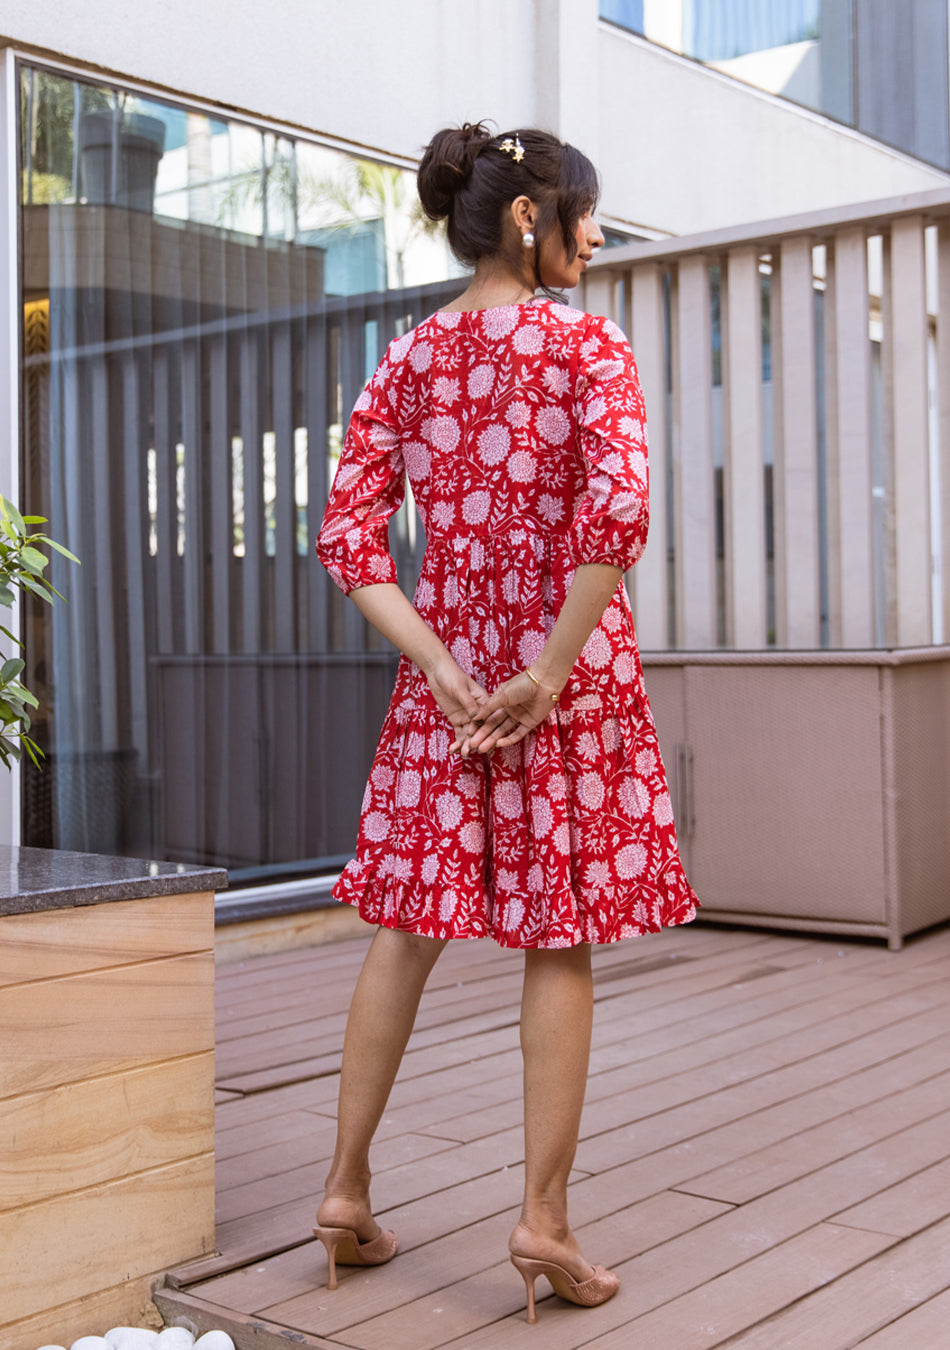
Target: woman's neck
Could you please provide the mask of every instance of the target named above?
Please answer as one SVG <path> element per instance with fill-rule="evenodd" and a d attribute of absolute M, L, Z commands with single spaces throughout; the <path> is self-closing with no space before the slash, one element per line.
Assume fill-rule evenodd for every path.
<path fill-rule="evenodd" d="M 494 261 L 482 260 L 476 267 L 475 273 L 464 293 L 444 308 L 450 311 L 461 311 L 493 308 L 523 303 L 534 298 L 534 287 L 526 272 L 520 275 L 509 267 Z"/>

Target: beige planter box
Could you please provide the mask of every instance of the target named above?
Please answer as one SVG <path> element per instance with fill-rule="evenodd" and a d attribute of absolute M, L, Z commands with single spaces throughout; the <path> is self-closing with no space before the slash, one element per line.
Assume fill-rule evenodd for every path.
<path fill-rule="evenodd" d="M 950 918 L 950 646 L 889 652 L 661 654 L 644 656 L 647 686 L 675 793 L 678 828 L 689 877 L 701 900 L 704 919 L 886 938 L 895 950 L 907 934 Z"/>
<path fill-rule="evenodd" d="M 0 1070 L 0 1341 L 5 1350 L 31 1350 L 141 1319 L 153 1280 L 168 1267 L 214 1249 L 213 1065 L 214 890 L 225 882 L 224 872 L 56 851 L 0 848 L 0 1024 L 3 1042 Z"/>

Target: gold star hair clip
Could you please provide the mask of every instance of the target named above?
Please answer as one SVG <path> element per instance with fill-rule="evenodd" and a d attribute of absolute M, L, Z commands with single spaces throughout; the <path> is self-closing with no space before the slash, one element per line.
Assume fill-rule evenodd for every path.
<path fill-rule="evenodd" d="M 523 160 L 525 152 L 520 140 L 517 136 L 513 138 L 509 136 L 498 147 L 501 152 L 511 155 L 515 162 L 519 163 Z"/>

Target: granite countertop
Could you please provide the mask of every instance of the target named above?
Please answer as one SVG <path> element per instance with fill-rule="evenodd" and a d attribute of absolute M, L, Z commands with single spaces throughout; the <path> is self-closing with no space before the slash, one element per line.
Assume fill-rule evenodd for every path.
<path fill-rule="evenodd" d="M 186 864 L 6 845 L 0 845 L 0 917 L 11 915 L 98 904 L 154 896 L 224 889 L 227 885 L 227 873 L 224 869 L 193 866 Z"/>

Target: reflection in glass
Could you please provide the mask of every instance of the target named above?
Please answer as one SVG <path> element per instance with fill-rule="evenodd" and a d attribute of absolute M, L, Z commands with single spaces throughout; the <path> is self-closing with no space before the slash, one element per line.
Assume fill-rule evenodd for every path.
<path fill-rule="evenodd" d="M 392 686 L 396 658 L 317 565 L 313 545 L 349 411 L 388 343 L 461 289 L 442 234 L 419 216 L 410 172 L 225 118 L 24 65 L 21 70 L 24 501 L 82 561 L 82 569 L 51 568 L 68 605 L 24 607 L 30 682 L 43 703 L 35 734 L 49 756 L 42 772 L 25 776 L 23 833 L 27 844 L 204 863 L 310 871 L 352 848 L 368 764 Z M 411 592 L 425 541 L 409 500 L 391 523 L 391 542 L 402 584 Z"/>

